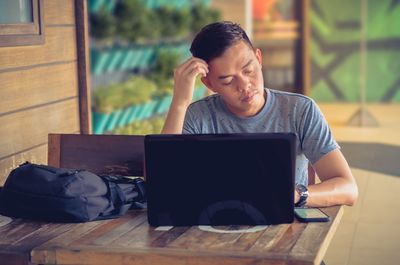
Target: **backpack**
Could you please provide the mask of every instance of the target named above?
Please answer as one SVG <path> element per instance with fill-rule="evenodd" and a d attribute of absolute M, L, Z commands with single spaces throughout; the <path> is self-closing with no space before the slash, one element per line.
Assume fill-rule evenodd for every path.
<path fill-rule="evenodd" d="M 63 222 L 81 222 L 116 218 L 122 215 L 130 208 L 145 208 L 146 203 L 145 184 L 141 178 L 132 179 L 127 177 L 117 176 L 100 176 L 85 170 L 58 168 L 26 162 L 15 169 L 11 171 L 3 187 L 0 191 L 0 214 L 12 217 L 34 219 L 46 221 Z"/>

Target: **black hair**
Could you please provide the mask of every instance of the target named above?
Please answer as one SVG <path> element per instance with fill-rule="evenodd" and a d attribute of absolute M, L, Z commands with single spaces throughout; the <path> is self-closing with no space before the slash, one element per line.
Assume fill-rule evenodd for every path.
<path fill-rule="evenodd" d="M 190 50 L 193 56 L 200 58 L 207 62 L 211 61 L 213 59 L 222 55 L 227 49 L 235 44 L 240 41 L 244 41 L 250 48 L 254 48 L 252 44 L 244 30 L 239 26 L 241 25 L 228 21 L 224 21 L 220 22 L 216 22 L 205 26 L 201 30 L 195 37 L 192 43 Z"/>

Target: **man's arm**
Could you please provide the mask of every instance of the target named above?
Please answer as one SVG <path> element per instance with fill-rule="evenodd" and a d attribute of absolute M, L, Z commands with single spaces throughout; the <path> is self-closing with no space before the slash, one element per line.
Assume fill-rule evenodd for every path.
<path fill-rule="evenodd" d="M 321 183 L 308 186 L 309 194 L 306 205 L 310 207 L 325 207 L 335 205 L 348 205 L 350 206 L 354 204 L 358 197 L 358 190 L 356 182 L 352 174 L 348 164 L 339 148 L 329 153 L 316 162 L 313 166 L 321 182 Z M 298 195 L 296 191 L 295 200 L 298 201 Z"/>
<path fill-rule="evenodd" d="M 165 123 L 161 132 L 163 134 L 181 134 L 182 132 L 185 115 L 188 107 L 192 101 L 196 77 L 199 75 L 206 76 L 208 72 L 208 66 L 206 62 L 198 58 L 192 57 L 176 68 L 174 72 L 174 90 L 173 99 L 169 110 L 167 116 Z"/>

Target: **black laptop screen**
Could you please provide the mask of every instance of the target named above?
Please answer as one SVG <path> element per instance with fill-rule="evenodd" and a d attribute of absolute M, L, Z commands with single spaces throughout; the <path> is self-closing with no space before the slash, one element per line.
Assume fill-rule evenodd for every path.
<path fill-rule="evenodd" d="M 249 225 L 287 223 L 293 221 L 294 174 L 295 160 L 295 136 L 291 134 L 225 134 L 209 135 L 151 135 L 145 137 L 145 151 L 146 175 L 148 198 L 148 218 L 150 224 L 155 226 L 164 225 L 223 225 L 240 224 Z"/>

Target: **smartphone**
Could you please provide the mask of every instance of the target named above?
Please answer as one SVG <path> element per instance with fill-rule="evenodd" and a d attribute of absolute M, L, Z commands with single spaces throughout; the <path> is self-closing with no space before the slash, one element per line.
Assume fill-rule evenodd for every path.
<path fill-rule="evenodd" d="M 296 218 L 303 222 L 325 222 L 329 221 L 329 216 L 319 209 L 317 208 L 295 208 L 294 211 Z"/>

